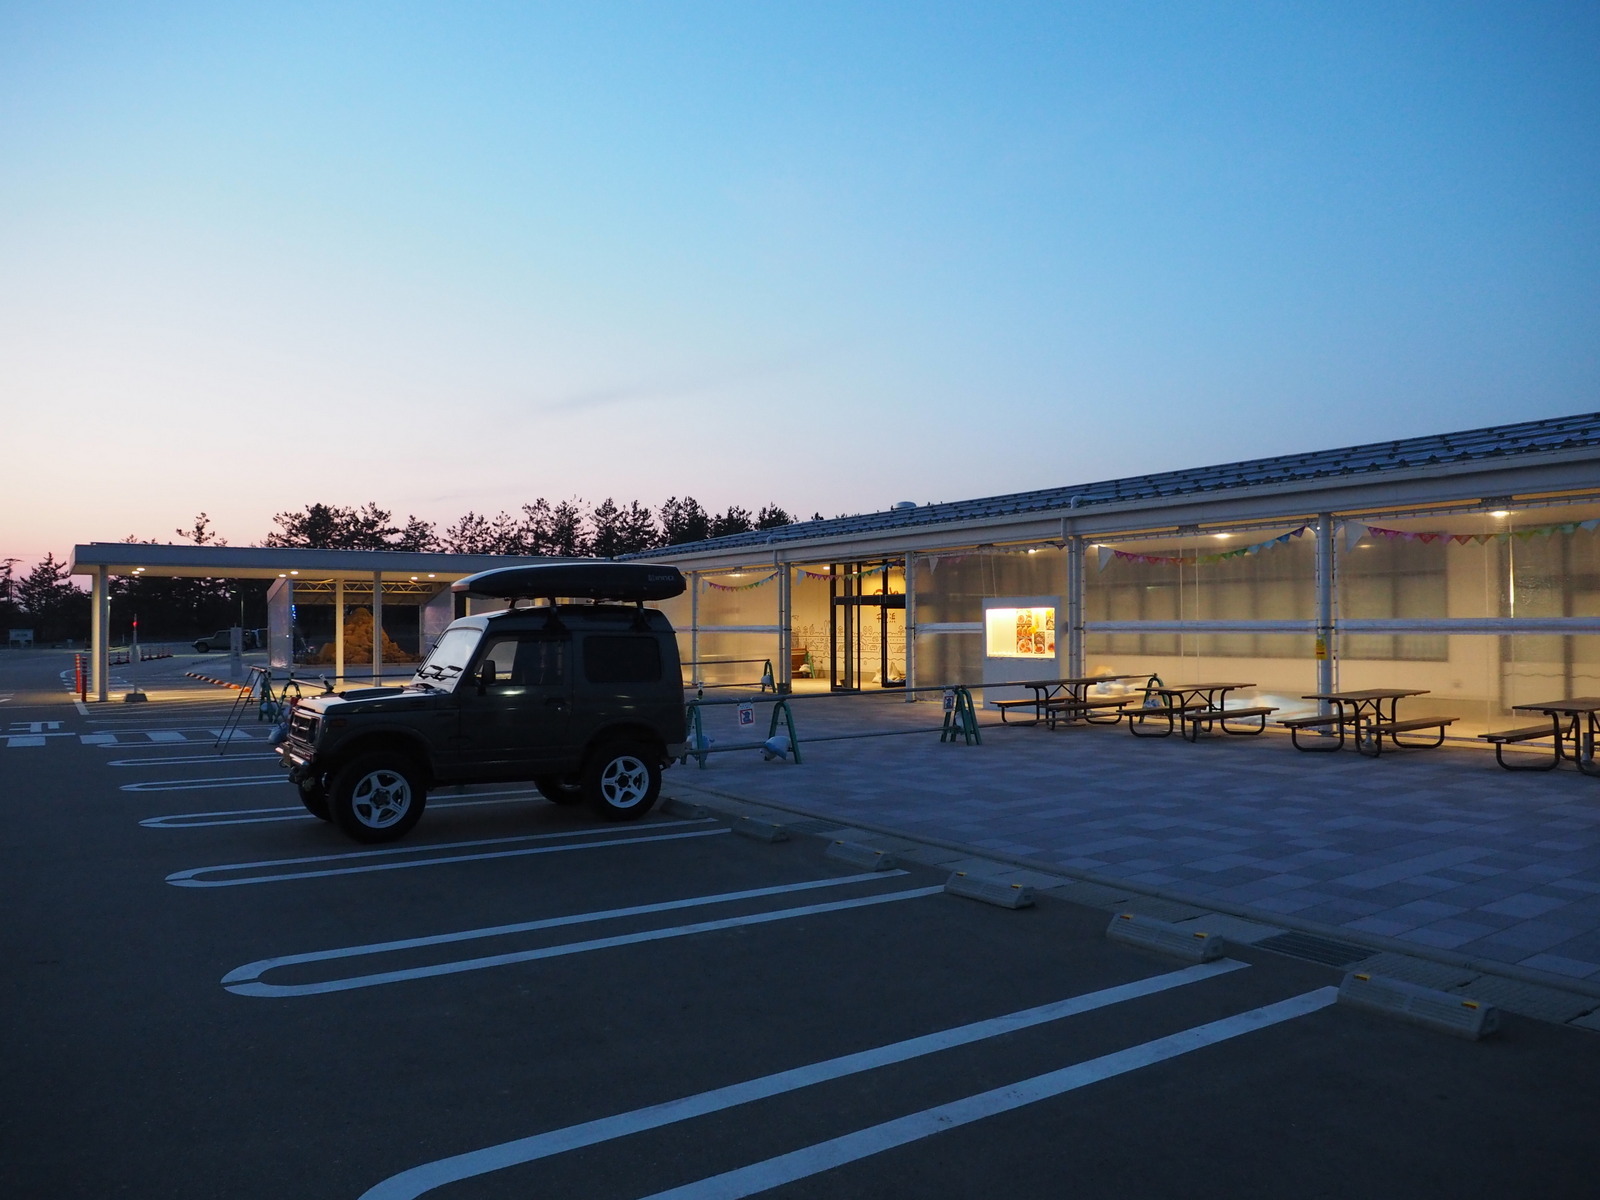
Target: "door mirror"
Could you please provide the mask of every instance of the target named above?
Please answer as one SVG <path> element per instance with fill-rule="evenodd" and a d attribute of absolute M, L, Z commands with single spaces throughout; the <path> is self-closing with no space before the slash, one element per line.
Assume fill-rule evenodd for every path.
<path fill-rule="evenodd" d="M 483 694 L 487 688 L 496 685 L 496 668 L 493 660 L 487 660 L 481 665 L 478 680 L 478 694 Z"/>

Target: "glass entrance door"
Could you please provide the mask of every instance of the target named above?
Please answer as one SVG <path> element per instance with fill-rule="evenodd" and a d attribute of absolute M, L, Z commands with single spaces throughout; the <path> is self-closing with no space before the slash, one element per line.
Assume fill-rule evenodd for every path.
<path fill-rule="evenodd" d="M 891 563 L 834 563 L 830 570 L 830 684 L 833 691 L 857 691 L 867 687 L 893 688 L 905 686 L 905 602 L 903 569 Z"/>

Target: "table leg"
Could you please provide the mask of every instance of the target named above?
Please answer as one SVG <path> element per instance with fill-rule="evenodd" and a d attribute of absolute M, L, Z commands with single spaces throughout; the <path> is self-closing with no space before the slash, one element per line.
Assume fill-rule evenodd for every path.
<path fill-rule="evenodd" d="M 1577 765 L 1581 772 L 1591 775 L 1600 775 L 1600 767 L 1596 767 L 1594 760 L 1594 742 L 1597 730 L 1597 714 L 1592 712 L 1580 717 L 1579 713 L 1574 715 L 1575 728 L 1581 724 L 1581 743 Z"/>

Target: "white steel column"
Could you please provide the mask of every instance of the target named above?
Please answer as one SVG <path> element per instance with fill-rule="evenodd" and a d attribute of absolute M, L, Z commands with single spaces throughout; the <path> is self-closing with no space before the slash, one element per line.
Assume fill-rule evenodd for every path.
<path fill-rule="evenodd" d="M 1084 562 L 1085 538 L 1080 535 L 1071 535 L 1067 540 L 1067 650 L 1068 654 L 1067 675 L 1073 678 L 1083 678 L 1086 667 L 1084 621 L 1084 597 L 1085 585 Z"/>
<path fill-rule="evenodd" d="M 1332 514 L 1324 512 L 1317 517 L 1316 540 L 1316 614 L 1317 692 L 1331 692 L 1334 688 L 1334 582 L 1335 564 L 1334 525 Z M 1319 713 L 1326 716 L 1330 710 L 1329 701 L 1319 701 Z"/>
<path fill-rule="evenodd" d="M 103 565 L 97 567 L 91 583 L 91 650 L 94 689 L 97 701 L 106 702 L 109 696 L 109 597 L 107 568 Z"/>
<path fill-rule="evenodd" d="M 335 683 L 342 683 L 345 672 L 345 608 L 344 581 L 342 577 L 335 580 Z"/>
<path fill-rule="evenodd" d="M 687 573 L 690 592 L 690 649 L 693 666 L 690 683 L 698 689 L 702 681 L 700 662 L 699 642 L 698 606 L 700 577 L 698 572 L 692 571 Z"/>
<path fill-rule="evenodd" d="M 779 640 L 779 658 L 776 689 L 780 694 L 792 693 L 792 567 L 788 562 L 777 564 L 780 571 L 779 583 L 778 622 L 780 627 Z"/>
<path fill-rule="evenodd" d="M 383 613 L 382 600 L 382 572 L 374 571 L 372 582 L 372 612 L 373 620 L 372 643 L 372 677 L 374 684 L 379 684 L 382 670 L 382 617 Z"/>
<path fill-rule="evenodd" d="M 915 576 L 915 553 L 908 551 L 905 557 L 904 573 L 905 577 L 905 615 L 906 661 L 905 670 L 907 691 L 905 698 L 907 702 L 915 702 L 917 695 L 912 689 L 917 686 L 916 661 L 916 599 Z"/>

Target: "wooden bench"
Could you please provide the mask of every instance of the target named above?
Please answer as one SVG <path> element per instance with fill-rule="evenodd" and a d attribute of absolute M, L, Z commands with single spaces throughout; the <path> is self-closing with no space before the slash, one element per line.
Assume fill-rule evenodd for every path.
<path fill-rule="evenodd" d="M 1137 737 L 1161 737 L 1170 736 L 1175 728 L 1172 718 L 1177 717 L 1181 720 L 1188 714 L 1205 710 L 1209 707 L 1202 702 L 1181 706 L 1166 705 L 1150 707 L 1134 705 L 1122 710 L 1129 717 L 1130 732 Z M 1160 733 L 1139 733 L 1144 717 L 1166 717 L 1168 727 Z"/>
<path fill-rule="evenodd" d="M 1454 723 L 1459 718 L 1449 717 L 1443 718 L 1432 717 L 1382 722 L 1369 722 L 1358 725 L 1358 751 L 1376 757 L 1381 754 L 1382 740 L 1386 735 L 1394 746 L 1402 748 L 1432 748 L 1442 745 L 1445 734 L 1445 727 Z M 1438 737 L 1434 743 L 1408 743 L 1398 740 L 1397 734 L 1425 728 L 1438 728 Z"/>
<path fill-rule="evenodd" d="M 1303 717 L 1282 719 L 1276 722 L 1279 726 L 1291 729 L 1291 742 L 1297 750 L 1311 752 L 1332 751 L 1342 749 L 1344 742 L 1344 728 L 1345 722 L 1339 714 L 1327 714 Z M 1320 727 L 1334 725 L 1337 735 L 1336 740 L 1330 741 L 1321 738 L 1321 744 L 1304 745 L 1298 742 L 1298 732 L 1303 729 Z"/>
<path fill-rule="evenodd" d="M 1045 715 L 1049 728 L 1053 730 L 1058 721 L 1086 720 L 1092 723 L 1115 724 L 1120 720 L 1125 710 L 1136 699 L 1132 694 L 1113 697 L 1088 697 L 1080 699 L 1065 696 L 1053 698 L 1045 703 Z M 1116 710 L 1110 714 L 1111 720 L 1095 721 L 1094 714 L 1105 710 Z"/>
<path fill-rule="evenodd" d="M 1515 729 L 1491 732 L 1478 735 L 1480 739 L 1494 744 L 1497 761 L 1502 768 L 1515 771 L 1548 771 L 1558 766 L 1561 758 L 1561 745 L 1557 731 L 1553 723 L 1521 727 Z M 1503 758 L 1503 747 L 1507 744 L 1534 740 L 1543 738 L 1555 738 L 1552 756 L 1549 761 L 1530 765 L 1512 765 Z"/>
<path fill-rule="evenodd" d="M 992 706 L 1000 710 L 1002 718 L 1002 723 L 1008 723 L 1008 711 L 1021 707 L 1032 708 L 1036 711 L 1034 718 L 1029 724 L 1037 724 L 1039 719 L 1038 712 L 1038 701 L 1034 699 L 1009 699 L 1003 700 L 991 701 Z"/>
<path fill-rule="evenodd" d="M 1201 722 L 1218 722 L 1224 733 L 1239 736 L 1256 735 L 1264 731 L 1267 716 L 1279 710 L 1275 707 L 1263 706 L 1233 708 L 1211 708 L 1189 711 L 1183 720 L 1196 725 L 1196 733 Z M 1252 728 L 1232 729 L 1228 728 L 1228 721 L 1248 717 L 1258 717 L 1258 725 Z"/>

